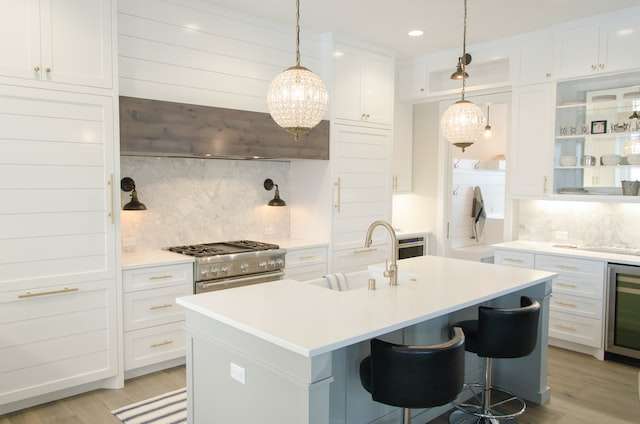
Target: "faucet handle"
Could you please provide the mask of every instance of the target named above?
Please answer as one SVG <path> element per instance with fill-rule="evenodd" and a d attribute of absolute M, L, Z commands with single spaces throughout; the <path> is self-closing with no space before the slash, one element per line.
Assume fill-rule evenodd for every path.
<path fill-rule="evenodd" d="M 385 269 L 383 273 L 384 277 L 390 277 L 391 274 L 389 266 L 389 262 L 387 258 L 385 261 Z"/>

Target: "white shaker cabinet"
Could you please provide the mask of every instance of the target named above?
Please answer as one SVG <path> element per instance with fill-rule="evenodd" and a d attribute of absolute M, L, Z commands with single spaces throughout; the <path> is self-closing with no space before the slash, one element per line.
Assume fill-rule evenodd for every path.
<path fill-rule="evenodd" d="M 509 190 L 512 197 L 540 197 L 551 193 L 553 189 L 553 170 L 555 103 L 555 84 L 548 83 L 516 87 L 513 92 L 513 119 L 514 125 L 510 151 L 511 160 L 509 174 L 510 179 Z"/>
<path fill-rule="evenodd" d="M 516 42 L 519 47 L 519 52 L 518 73 L 517 82 L 522 85 L 538 83 L 549 81 L 554 77 L 554 49 L 552 48 L 554 40 L 552 31 L 538 31 L 540 32 L 530 33 L 517 38 Z"/>
<path fill-rule="evenodd" d="M 413 161 L 413 105 L 410 103 L 396 103 L 394 112 L 395 116 L 394 125 L 393 155 L 392 170 L 392 188 L 394 193 L 404 193 L 412 191 Z"/>
<path fill-rule="evenodd" d="M 10 77 L 111 89 L 113 72 L 112 45 L 112 0 L 0 0 L 0 35 L 0 52 L 2 56 L 0 67 L 0 75 Z"/>
<path fill-rule="evenodd" d="M 570 26 L 557 31 L 555 35 L 556 57 L 557 68 L 560 78 L 564 77 L 568 78 L 593 74 L 599 71 L 601 62 L 599 55 L 599 31 L 597 23 L 591 22 Z"/>
<path fill-rule="evenodd" d="M 40 50 L 40 35 L 39 0 L 0 0 L 0 58 L 0 76 L 34 79 L 39 78 L 41 65 Z"/>
<path fill-rule="evenodd" d="M 604 68 L 603 70 L 608 72 L 630 70 L 636 69 L 640 68 L 640 55 L 638 51 L 640 44 L 640 16 L 626 16 L 608 20 L 602 23 L 600 27 L 600 61 Z"/>
<path fill-rule="evenodd" d="M 2 86 L 0 92 L 0 252 L 0 355 L 3 359 L 0 387 L 0 405 L 116 376 L 117 354 L 115 304 L 116 279 L 115 206 L 113 181 L 114 165 L 114 108 L 111 97 L 73 94 L 39 89 Z"/>
<path fill-rule="evenodd" d="M 399 98 L 403 101 L 413 100 L 427 95 L 427 66 L 425 62 L 417 62 L 402 66 L 398 70 L 398 77 L 397 81 Z"/>
<path fill-rule="evenodd" d="M 341 55 L 334 55 L 335 73 L 335 81 L 332 104 L 336 118 L 353 122 L 370 123 L 391 126 L 393 119 L 394 79 L 394 63 L 392 58 L 363 51 L 344 46 L 338 46 L 337 50 Z"/>

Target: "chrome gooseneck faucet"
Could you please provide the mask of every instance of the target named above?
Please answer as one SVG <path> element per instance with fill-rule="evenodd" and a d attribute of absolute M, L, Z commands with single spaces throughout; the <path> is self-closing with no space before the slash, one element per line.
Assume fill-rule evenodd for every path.
<path fill-rule="evenodd" d="M 379 220 L 373 222 L 368 228 L 365 240 L 364 247 L 367 248 L 371 247 L 372 243 L 372 234 L 376 227 L 380 226 L 386 228 L 392 240 L 392 246 L 391 263 L 387 263 L 386 269 L 384 272 L 384 276 L 388 278 L 391 286 L 398 286 L 398 269 L 397 265 L 398 257 L 398 243 L 395 231 L 391 225 L 385 221 Z"/>

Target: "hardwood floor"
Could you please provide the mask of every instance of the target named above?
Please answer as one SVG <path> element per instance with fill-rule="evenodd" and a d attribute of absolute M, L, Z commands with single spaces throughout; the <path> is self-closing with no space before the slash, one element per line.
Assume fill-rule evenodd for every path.
<path fill-rule="evenodd" d="M 550 348 L 550 384 L 552 388 L 552 401 L 543 407 L 531 406 L 526 414 L 518 422 L 522 424 L 638 424 L 640 415 L 640 401 L 638 397 L 638 375 L 639 369 L 624 365 L 610 362 L 601 362 L 587 356 L 563 350 Z M 179 367 L 127 381 L 125 388 L 121 390 L 99 390 L 0 417 L 0 424 L 90 424 L 119 423 L 111 416 L 110 411 L 119 407 L 183 387 L 185 383 L 184 367 Z M 437 423 L 445 423 L 447 420 L 438 420 Z"/>

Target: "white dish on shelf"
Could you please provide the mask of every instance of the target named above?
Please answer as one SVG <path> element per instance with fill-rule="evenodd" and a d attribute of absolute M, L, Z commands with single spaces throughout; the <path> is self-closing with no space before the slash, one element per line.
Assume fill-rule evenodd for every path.
<path fill-rule="evenodd" d="M 601 165 L 608 166 L 616 166 L 620 164 L 623 158 L 619 155 L 613 154 L 610 155 L 605 155 L 601 156 L 600 161 L 601 161 Z"/>
<path fill-rule="evenodd" d="M 564 155 L 560 156 L 560 165 L 563 167 L 573 167 L 577 165 L 577 157 L 574 155 Z"/>

